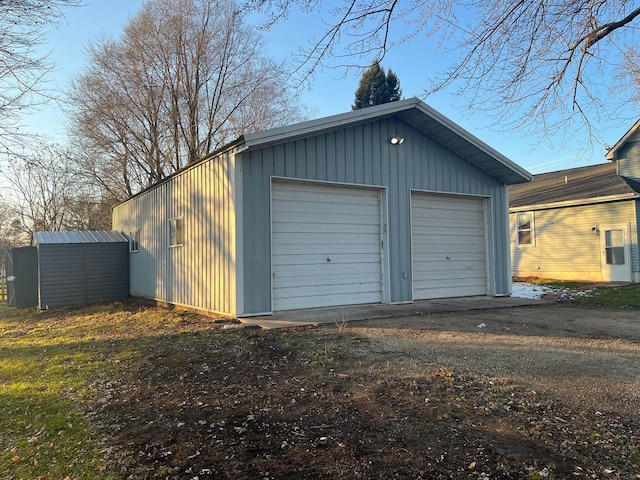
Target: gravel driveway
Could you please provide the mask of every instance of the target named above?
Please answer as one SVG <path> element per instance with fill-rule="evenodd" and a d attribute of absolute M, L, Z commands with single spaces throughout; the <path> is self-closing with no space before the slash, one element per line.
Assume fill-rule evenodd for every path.
<path fill-rule="evenodd" d="M 394 353 L 423 361 L 509 379 L 537 391 L 550 391 L 569 402 L 575 402 L 584 408 L 592 408 L 597 411 L 625 411 L 637 414 L 640 401 L 640 311 L 618 311 L 578 307 L 559 304 L 548 304 L 521 308 L 433 314 L 381 320 L 354 322 L 347 327 L 350 331 L 369 338 L 381 352 Z"/>

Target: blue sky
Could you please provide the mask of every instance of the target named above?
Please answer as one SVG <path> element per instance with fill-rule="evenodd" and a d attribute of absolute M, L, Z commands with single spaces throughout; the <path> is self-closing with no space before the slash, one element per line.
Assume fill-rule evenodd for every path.
<path fill-rule="evenodd" d="M 605 146 L 597 143 L 591 149 L 578 139 L 553 139 L 560 147 L 551 148 L 548 141 L 496 129 L 485 115 L 467 110 L 467 102 L 450 91 L 444 91 L 424 99 L 428 104 L 494 148 L 533 173 L 563 169 L 604 162 Z M 66 19 L 60 25 L 49 32 L 47 44 L 42 46 L 42 52 L 50 54 L 50 59 L 56 66 L 56 70 L 48 79 L 46 87 L 53 91 L 65 91 L 71 79 L 82 70 L 86 60 L 85 48 L 90 41 L 104 35 L 117 37 L 129 18 L 142 4 L 142 0 L 113 0 L 107 1 L 89 0 L 85 6 L 67 11 Z M 437 46 L 434 39 L 418 36 L 392 49 L 381 63 L 384 67 L 393 69 L 400 79 L 404 97 L 421 96 L 429 85 L 429 80 L 446 65 L 447 57 L 445 53 L 437 53 Z M 350 111 L 361 72 L 354 71 L 345 75 L 343 70 L 316 71 L 309 86 L 302 91 L 301 98 L 315 118 Z M 297 13 L 264 34 L 267 53 L 278 59 L 291 58 L 299 46 L 303 46 L 322 30 L 322 24 L 315 15 Z M 63 143 L 67 135 L 64 124 L 64 115 L 56 103 L 53 102 L 24 118 L 25 129 Z M 612 125 L 605 124 L 597 125 L 601 137 L 609 144 L 614 144 L 633 123 L 633 111 L 627 113 L 629 119 Z"/>

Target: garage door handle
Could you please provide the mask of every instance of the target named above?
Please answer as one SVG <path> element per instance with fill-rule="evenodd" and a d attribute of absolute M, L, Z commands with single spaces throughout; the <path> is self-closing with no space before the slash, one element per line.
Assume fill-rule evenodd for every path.
<path fill-rule="evenodd" d="M 326 261 L 329 262 L 331 262 L 331 257 L 327 257 Z"/>
<path fill-rule="evenodd" d="M 451 259 L 451 257 L 447 256 L 446 258 L 447 260 Z"/>

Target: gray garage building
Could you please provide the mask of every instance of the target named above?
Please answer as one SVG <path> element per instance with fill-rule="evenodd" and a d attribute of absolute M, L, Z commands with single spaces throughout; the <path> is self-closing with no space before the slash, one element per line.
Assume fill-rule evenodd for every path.
<path fill-rule="evenodd" d="M 248 316 L 290 309 L 370 303 L 404 303 L 422 299 L 484 295 L 509 295 L 511 290 L 507 185 L 530 181 L 531 174 L 416 98 L 247 135 L 115 207 L 112 227 L 130 236 L 130 295 L 236 316 Z"/>

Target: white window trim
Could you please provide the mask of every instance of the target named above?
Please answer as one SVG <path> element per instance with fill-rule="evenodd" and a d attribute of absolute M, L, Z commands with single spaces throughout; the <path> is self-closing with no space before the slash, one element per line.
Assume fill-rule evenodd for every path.
<path fill-rule="evenodd" d="M 138 253 L 140 250 L 140 228 L 133 230 L 130 231 L 129 252 L 132 253 Z M 137 234 L 137 240 L 134 240 L 135 236 L 136 232 Z M 134 244 L 137 245 L 135 249 L 133 248 Z"/>
<path fill-rule="evenodd" d="M 525 211 L 516 213 L 515 224 L 515 234 L 516 246 L 521 247 L 533 247 L 536 245 L 535 224 L 535 216 L 534 211 Z M 519 215 L 527 213 L 530 217 L 530 224 L 531 242 L 522 244 L 521 245 L 520 240 L 519 231 L 520 233 L 519 224 Z"/>
<path fill-rule="evenodd" d="M 177 216 L 179 217 L 174 217 L 169 219 L 167 224 L 168 226 L 168 234 L 169 248 L 183 247 L 184 241 L 184 221 L 182 216 Z M 181 230 L 182 242 L 173 244 L 171 242 L 171 222 L 176 221 L 176 236 L 178 231 L 177 227 L 178 223 L 179 220 L 181 224 Z"/>

